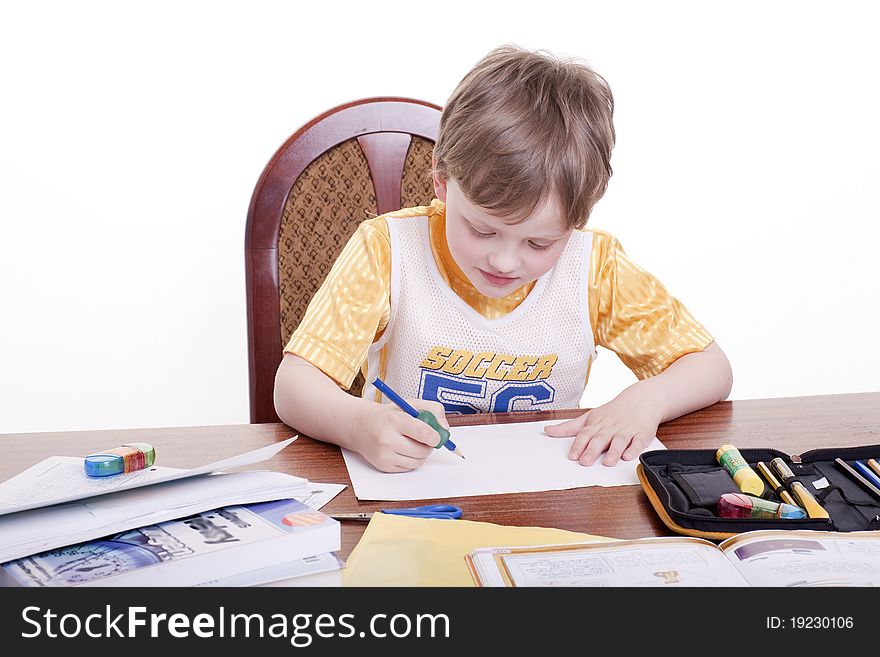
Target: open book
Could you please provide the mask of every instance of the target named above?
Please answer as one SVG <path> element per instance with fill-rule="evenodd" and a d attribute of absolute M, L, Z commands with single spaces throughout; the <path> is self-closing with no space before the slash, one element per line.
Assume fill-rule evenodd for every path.
<path fill-rule="evenodd" d="M 848 532 L 844 533 L 789 530 L 744 532 L 718 544 L 692 537 L 663 537 L 611 542 L 527 547 L 479 548 L 464 558 L 477 586 L 498 587 L 581 586 L 585 587 L 744 586 L 796 587 L 801 586 L 880 586 L 880 535 L 875 532 Z"/>

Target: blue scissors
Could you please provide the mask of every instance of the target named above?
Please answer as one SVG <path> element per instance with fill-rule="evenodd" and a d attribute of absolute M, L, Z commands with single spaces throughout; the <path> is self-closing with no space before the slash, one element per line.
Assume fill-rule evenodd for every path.
<path fill-rule="evenodd" d="M 380 513 L 410 517 L 442 519 L 459 519 L 462 515 L 462 508 L 453 505 L 443 504 L 436 504 L 423 506 L 404 508 L 396 508 L 382 509 Z M 363 513 L 348 513 L 328 514 L 333 518 L 339 520 L 356 520 L 367 521 L 371 519 L 375 512 L 365 512 Z"/>

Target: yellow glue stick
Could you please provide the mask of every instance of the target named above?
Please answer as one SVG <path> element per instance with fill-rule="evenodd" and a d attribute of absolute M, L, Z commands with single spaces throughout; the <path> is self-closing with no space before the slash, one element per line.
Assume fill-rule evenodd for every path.
<path fill-rule="evenodd" d="M 732 477 L 742 492 L 759 497 L 764 493 L 764 483 L 755 471 L 750 467 L 736 447 L 730 444 L 724 444 L 716 451 L 716 459 Z"/>

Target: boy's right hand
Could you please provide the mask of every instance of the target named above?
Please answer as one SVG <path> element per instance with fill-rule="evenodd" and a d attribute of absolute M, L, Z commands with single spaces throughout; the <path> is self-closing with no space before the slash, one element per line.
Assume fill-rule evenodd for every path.
<path fill-rule="evenodd" d="M 409 415 L 393 404 L 382 404 L 371 402 L 357 418 L 352 430 L 352 442 L 357 450 L 364 458 L 378 469 L 385 472 L 406 472 L 420 467 L 431 453 L 440 440 L 438 433 L 426 423 Z M 449 428 L 445 415 L 444 407 L 440 403 L 421 399 L 407 399 L 409 403 L 418 410 L 427 410 L 433 413 L 443 427 Z"/>

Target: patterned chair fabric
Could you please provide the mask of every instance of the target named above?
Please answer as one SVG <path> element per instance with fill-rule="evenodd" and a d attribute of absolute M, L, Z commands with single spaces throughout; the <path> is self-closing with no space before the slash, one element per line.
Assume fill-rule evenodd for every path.
<path fill-rule="evenodd" d="M 440 108 L 426 102 L 400 98 L 376 98 L 352 102 L 324 113 L 292 135 L 271 159 L 257 184 L 250 204 L 246 237 L 246 258 L 251 422 L 277 422 L 272 396 L 275 372 L 282 357 L 282 350 L 348 239 L 363 220 L 398 208 L 429 204 L 432 199 L 431 156 L 439 124 Z M 360 374 L 348 392 L 359 395 L 364 383 Z"/>
<path fill-rule="evenodd" d="M 279 276 L 282 350 L 300 322 L 312 297 L 323 282 L 341 251 L 362 220 L 379 215 L 376 197 L 366 158 L 356 139 L 351 139 L 326 152 L 305 169 L 292 188 L 283 212 L 279 242 Z M 434 196 L 431 180 L 431 159 L 433 142 L 413 136 L 406 159 L 401 187 L 400 208 L 429 204 Z M 348 392 L 359 397 L 364 383 L 363 375 L 359 374 Z"/>

